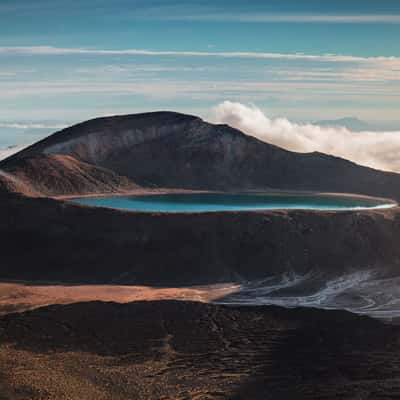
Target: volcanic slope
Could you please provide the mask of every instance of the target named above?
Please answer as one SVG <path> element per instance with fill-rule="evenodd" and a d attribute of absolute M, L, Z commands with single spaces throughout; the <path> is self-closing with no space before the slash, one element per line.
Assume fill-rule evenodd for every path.
<path fill-rule="evenodd" d="M 135 186 L 192 189 L 225 190 L 263 190 L 272 189 L 347 192 L 400 199 L 400 175 L 366 168 L 343 159 L 319 153 L 294 153 L 256 139 L 226 125 L 213 125 L 193 116 L 169 112 L 150 113 L 99 118 L 78 124 L 60 131 L 1 162 L 0 168 L 31 183 L 33 188 L 46 194 L 91 193 L 105 191 L 117 191 Z M 85 174 L 71 174 L 71 170 L 84 169 Z M 44 177 L 44 171 L 51 171 L 51 178 Z M 58 182 L 68 176 L 67 184 Z"/>
<path fill-rule="evenodd" d="M 21 158 L 18 163 L 10 166 L 4 174 L 8 174 L 10 180 L 12 176 L 17 181 L 24 182 L 33 192 L 48 195 L 63 195 L 81 193 L 112 192 L 122 192 L 128 190 L 136 189 L 138 186 L 125 177 L 119 175 L 108 169 L 84 162 L 80 161 L 72 156 L 59 154 L 50 154 Z M 18 186 L 14 188 L 14 192 L 30 193 L 26 188 L 20 191 Z"/>

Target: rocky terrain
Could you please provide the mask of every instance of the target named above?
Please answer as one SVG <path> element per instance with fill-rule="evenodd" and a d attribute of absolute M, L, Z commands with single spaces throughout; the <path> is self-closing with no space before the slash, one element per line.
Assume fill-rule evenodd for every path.
<path fill-rule="evenodd" d="M 125 304 L 93 302 L 61 306 L 52 306 L 20 314 L 11 314 L 0 318 L 0 363 L 1 367 L 0 398 L 5 400 L 46 399 L 242 399 L 357 399 L 388 399 L 400 397 L 400 367 L 399 328 L 342 311 L 290 310 L 272 307 L 229 308 L 206 304 L 182 302 L 140 302 Z"/>
<path fill-rule="evenodd" d="M 372 268 L 387 274 L 399 268 L 400 254 L 396 240 L 400 232 L 399 209 L 352 212 L 280 211 L 191 214 L 176 214 L 136 213 L 85 207 L 42 197 L 88 193 L 118 193 L 153 188 L 220 189 L 239 190 L 261 188 L 313 189 L 374 194 L 398 198 L 400 176 L 358 166 L 347 161 L 320 154 L 302 154 L 292 153 L 259 141 L 225 125 L 212 125 L 196 117 L 168 112 L 161 112 L 94 119 L 60 131 L 5 160 L 0 163 L 0 238 L 2 245 L 2 265 L 0 279 L 85 283 L 117 283 L 162 286 L 204 284 L 259 279 L 285 272 L 306 273 L 314 270 L 329 275 Z"/>
<path fill-rule="evenodd" d="M 204 284 L 266 278 L 271 275 L 290 271 L 302 273 L 317 269 L 328 275 L 373 268 L 383 272 L 398 271 L 400 259 L 400 250 L 396 240 L 400 235 L 400 215 L 397 207 L 384 210 L 333 212 L 293 211 L 232 212 L 189 214 L 167 214 L 127 212 L 110 209 L 87 207 L 51 199 L 33 198 L 10 195 L 1 199 L 0 216 L 0 240 L 2 244 L 0 278 L 39 281 L 61 281 L 73 283 L 117 283 L 162 286 Z"/>
<path fill-rule="evenodd" d="M 32 188 L 46 195 L 114 191 L 133 186 L 215 190 L 260 190 L 273 189 L 308 190 L 355 193 L 400 199 L 400 175 L 359 166 L 349 161 L 319 153 L 293 153 L 260 141 L 226 125 L 213 125 L 193 116 L 169 112 L 139 114 L 100 118 L 84 122 L 58 132 L 1 162 L 0 168 L 28 181 Z M 50 174 L 44 178 L 43 170 Z"/>
<path fill-rule="evenodd" d="M 13 174 L 0 170 L 0 196 L 7 196 L 10 194 L 20 194 L 31 197 L 35 197 L 40 195 L 32 186 L 29 182 L 25 181 Z"/>
<path fill-rule="evenodd" d="M 132 183 L 128 178 L 120 176 L 110 170 L 80 161 L 68 155 L 52 154 L 53 155 L 38 156 L 21 159 L 17 165 L 13 165 L 7 169 L 7 173 L 19 180 L 25 183 L 37 193 L 48 195 L 57 195 L 83 193 L 94 193 L 98 192 L 105 193 L 109 192 L 111 193 L 122 192 L 138 188 L 138 186 Z M 26 188 L 21 192 L 26 194 Z"/>
<path fill-rule="evenodd" d="M 373 269 L 379 278 L 399 278 L 400 258 L 400 209 L 331 212 L 305 211 L 220 212 L 184 214 L 143 213 L 82 206 L 59 199 L 63 196 L 99 193 L 122 193 L 155 189 L 252 190 L 281 189 L 358 193 L 400 199 L 400 176 L 358 166 L 350 162 L 321 154 L 297 154 L 266 144 L 224 125 L 211 125 L 195 117 L 172 113 L 153 113 L 96 119 L 63 130 L 0 163 L 0 240 L 1 246 L 0 295 L 0 400 L 59 399 L 317 399 L 394 398 L 400 396 L 399 327 L 345 312 L 297 308 L 223 306 L 212 304 L 152 300 L 175 298 L 226 301 L 230 291 L 212 292 L 186 286 L 234 282 L 265 281 L 274 276 L 315 274 L 321 284 L 339 278 L 335 288 L 346 286 L 340 277 Z M 98 301 L 81 303 L 93 299 L 118 301 L 149 300 L 125 304 Z M 152 285 L 151 289 L 132 288 L 128 285 Z"/>

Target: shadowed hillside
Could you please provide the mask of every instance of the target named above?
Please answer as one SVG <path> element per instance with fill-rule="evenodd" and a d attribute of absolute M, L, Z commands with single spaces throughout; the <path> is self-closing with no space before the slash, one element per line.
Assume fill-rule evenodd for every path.
<path fill-rule="evenodd" d="M 0 240 L 2 244 L 0 278 L 48 281 L 166 285 L 183 285 L 263 279 L 274 274 L 293 272 L 301 274 L 313 271 L 320 271 L 328 276 L 356 270 L 375 269 L 384 273 L 399 270 L 400 250 L 397 244 L 400 233 L 400 216 L 398 207 L 384 210 L 333 212 L 295 211 L 232 212 L 181 214 L 136 213 L 110 209 L 86 207 L 55 200 L 10 196 L 2 199 L 0 210 Z"/>
<path fill-rule="evenodd" d="M 0 383 L 1 397 L 6 400 L 71 399 L 230 399 L 317 399 L 394 398 L 400 395 L 400 350 L 398 341 L 399 329 L 364 317 L 359 317 L 343 311 L 287 310 L 275 307 L 228 308 L 207 303 L 165 302 L 141 302 L 126 304 L 92 302 L 61 306 L 52 306 L 25 313 L 0 317 L 0 353 L 1 377 Z"/>

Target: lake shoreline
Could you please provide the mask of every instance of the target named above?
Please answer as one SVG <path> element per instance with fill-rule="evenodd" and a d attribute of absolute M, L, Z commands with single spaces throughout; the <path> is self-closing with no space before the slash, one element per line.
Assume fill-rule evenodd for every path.
<path fill-rule="evenodd" d="M 103 207 L 136 212 L 185 213 L 226 212 L 231 212 L 273 210 L 336 211 L 347 211 L 391 208 L 398 204 L 387 200 L 368 197 L 322 193 L 290 192 L 253 192 L 157 192 L 121 195 L 117 196 L 111 195 L 107 196 L 75 197 L 67 200 L 85 206 Z"/>
<path fill-rule="evenodd" d="M 394 205 L 397 205 L 396 200 L 390 198 L 351 193 L 311 191 L 303 190 L 281 190 L 277 189 L 261 190 L 254 189 L 254 190 L 219 191 L 207 190 L 194 190 L 174 188 L 164 188 L 150 189 L 145 188 L 141 189 L 135 189 L 126 191 L 116 192 L 80 193 L 65 195 L 60 195 L 48 196 L 51 198 L 58 200 L 67 200 L 79 198 L 105 197 L 136 196 L 140 196 L 164 194 L 255 194 L 283 195 L 285 194 L 290 195 L 331 196 L 368 199 L 388 202 Z"/>

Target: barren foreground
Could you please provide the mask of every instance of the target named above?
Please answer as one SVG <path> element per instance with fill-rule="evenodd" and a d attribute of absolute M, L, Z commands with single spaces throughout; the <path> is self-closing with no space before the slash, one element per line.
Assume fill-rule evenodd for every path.
<path fill-rule="evenodd" d="M 340 311 L 322 311 L 311 309 L 288 310 L 275 307 L 231 308 L 201 303 L 162 301 L 123 304 L 94 302 L 52 306 L 18 314 L 10 314 L 0 318 L 0 396 L 1 400 L 44 399 L 70 400 L 93 399 L 355 399 L 386 399 L 400 396 L 400 331 L 398 327 L 383 324 L 375 320 Z"/>

